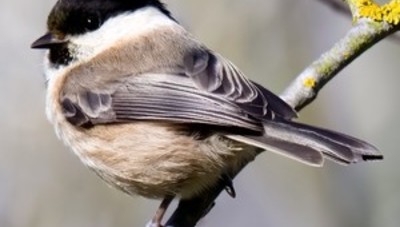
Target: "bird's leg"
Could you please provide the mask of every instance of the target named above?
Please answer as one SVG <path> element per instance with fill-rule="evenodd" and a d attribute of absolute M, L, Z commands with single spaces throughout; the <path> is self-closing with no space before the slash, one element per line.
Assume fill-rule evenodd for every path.
<path fill-rule="evenodd" d="M 154 216 L 151 221 L 147 226 L 148 227 L 162 227 L 161 223 L 164 216 L 168 207 L 172 201 L 174 197 L 175 196 L 166 196 L 162 201 Z"/>

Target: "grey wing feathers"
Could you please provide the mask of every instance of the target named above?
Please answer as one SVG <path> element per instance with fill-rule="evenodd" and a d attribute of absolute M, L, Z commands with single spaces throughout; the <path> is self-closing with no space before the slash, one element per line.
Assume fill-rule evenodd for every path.
<path fill-rule="evenodd" d="M 246 78 L 242 72 L 229 61 L 219 55 L 203 50 L 197 50 L 197 51 L 186 56 L 184 62 L 186 71 L 185 73 L 192 79 L 199 89 L 203 89 L 212 94 L 220 96 L 237 104 L 241 109 L 258 118 L 263 118 L 271 114 L 275 114 L 285 119 L 291 119 L 297 116 L 296 112 L 285 102 L 273 93 Z"/>
<path fill-rule="evenodd" d="M 262 131 L 262 124 L 257 120 L 244 112 L 231 102 L 219 97 L 197 89 L 193 84 L 190 79 L 177 75 L 161 74 L 163 75 L 145 75 L 132 77 L 124 87 L 117 90 L 112 96 L 112 103 L 113 109 L 118 119 L 123 120 L 138 120 L 142 119 L 163 120 L 173 121 L 183 123 L 198 123 L 221 126 L 244 128 L 255 131 Z"/>
<path fill-rule="evenodd" d="M 95 124 L 119 122 L 127 122 L 137 120 L 157 120 L 174 122 L 179 123 L 188 123 L 205 124 L 213 126 L 230 127 L 235 127 L 259 133 L 262 133 L 263 127 L 261 122 L 243 111 L 235 104 L 225 99 L 198 89 L 194 85 L 190 78 L 181 75 L 165 74 L 144 74 L 130 77 L 126 80 L 124 84 L 110 94 L 105 91 L 103 93 L 85 92 L 64 97 L 62 101 L 65 116 L 70 123 L 79 126 L 95 125 Z"/>

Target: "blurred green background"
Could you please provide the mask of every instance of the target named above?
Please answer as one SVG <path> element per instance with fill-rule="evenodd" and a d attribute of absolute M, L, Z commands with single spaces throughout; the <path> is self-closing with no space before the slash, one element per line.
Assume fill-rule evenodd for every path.
<path fill-rule="evenodd" d="M 267 152 L 245 169 L 235 181 L 238 198 L 233 200 L 224 194 L 218 199 L 215 207 L 199 226 L 216 227 L 268 226 L 325 227 L 398 227 L 400 223 L 400 154 L 398 150 L 400 121 L 397 117 L 400 113 L 398 60 L 400 56 L 400 42 L 384 40 L 360 57 L 324 88 L 317 100 L 300 113 L 300 121 L 330 128 L 362 138 L 376 145 L 386 155 L 383 162 L 367 163 L 346 167 L 329 163 L 323 168 L 312 168 Z M 30 1 L 2 1 L 0 3 L 0 120 L 0 227 L 78 227 L 143 226 L 152 216 L 159 202 L 138 197 L 131 198 L 109 187 L 85 167 L 80 162 L 56 137 L 44 114 L 45 87 L 42 72 L 42 53 L 28 49 L 31 42 L 44 33 L 46 17 L 55 0 Z M 315 0 L 213 0 L 191 1 L 167 0 L 170 8 L 179 20 L 202 41 L 234 62 L 250 77 L 279 94 L 298 73 L 343 36 L 351 25 L 351 20 Z"/>

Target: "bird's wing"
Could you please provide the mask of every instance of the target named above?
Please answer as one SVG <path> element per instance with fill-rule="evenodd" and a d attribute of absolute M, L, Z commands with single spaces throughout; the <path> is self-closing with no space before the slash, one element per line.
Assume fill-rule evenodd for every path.
<path fill-rule="evenodd" d="M 206 50 L 195 50 L 186 55 L 183 60 L 183 66 L 175 67 L 172 71 L 167 67 L 159 73 L 145 73 L 138 75 L 124 76 L 119 85 L 111 89 L 79 90 L 79 92 L 64 92 L 62 103 L 67 118 L 73 125 L 108 123 L 133 120 L 161 120 L 185 123 L 197 123 L 221 126 L 230 126 L 262 132 L 262 120 L 271 119 L 276 115 L 288 119 L 293 118 L 296 114 L 291 107 L 271 92 L 259 85 L 249 80 L 230 62 Z"/>
<path fill-rule="evenodd" d="M 261 119 L 272 113 L 278 115 L 282 118 L 287 119 L 291 119 L 297 116 L 295 111 L 290 106 L 277 96 L 265 88 L 250 80 L 244 76 L 242 72 L 229 61 L 218 55 L 203 50 L 201 51 L 197 50 L 186 55 L 184 60 L 185 74 L 191 78 L 199 89 L 204 90 L 212 94 L 222 97 L 235 103 L 244 111 L 253 116 Z"/>
<path fill-rule="evenodd" d="M 180 75 L 166 74 L 144 74 L 130 77 L 129 77 L 126 82 L 111 94 L 88 91 L 80 94 L 75 98 L 64 98 L 62 103 L 66 112 L 66 117 L 72 124 L 79 125 L 108 123 L 119 122 L 127 122 L 135 120 L 160 120 L 181 123 L 205 124 L 210 125 L 242 128 L 260 132 L 263 130 L 260 121 L 246 113 L 234 103 L 218 96 L 210 94 L 204 91 L 197 89 L 189 77 L 185 77 Z"/>

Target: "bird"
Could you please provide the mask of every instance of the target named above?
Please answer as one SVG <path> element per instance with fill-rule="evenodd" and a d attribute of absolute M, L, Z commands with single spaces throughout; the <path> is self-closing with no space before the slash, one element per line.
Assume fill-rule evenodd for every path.
<path fill-rule="evenodd" d="M 44 50 L 44 71 L 46 82 L 46 114 L 59 139 L 74 152 L 85 165 L 110 185 L 130 195 L 138 195 L 163 201 L 151 221 L 151 226 L 162 226 L 162 220 L 166 210 L 174 198 L 189 199 L 207 191 L 221 179 L 225 181 L 229 192 L 233 195 L 232 174 L 242 163 L 252 161 L 258 153 L 268 150 L 311 166 L 322 166 L 326 158 L 344 165 L 365 161 L 383 159 L 381 152 L 369 143 L 345 134 L 295 121 L 298 113 L 283 100 L 263 86 L 249 79 L 231 62 L 196 39 L 175 19 L 161 0 L 58 0 L 47 17 L 47 33 L 32 43 L 31 48 Z"/>

